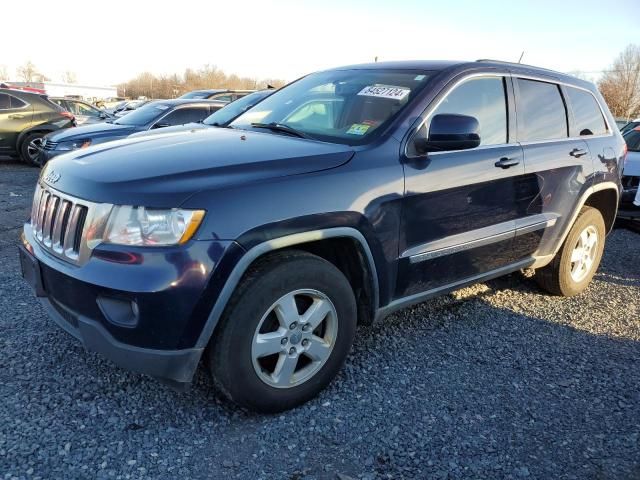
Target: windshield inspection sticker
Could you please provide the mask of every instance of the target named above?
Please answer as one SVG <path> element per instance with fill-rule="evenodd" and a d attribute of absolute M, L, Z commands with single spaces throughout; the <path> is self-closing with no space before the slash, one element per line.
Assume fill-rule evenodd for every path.
<path fill-rule="evenodd" d="M 361 90 L 357 95 L 400 100 L 404 98 L 410 93 L 410 89 L 401 87 L 388 86 L 380 85 L 382 86 L 377 86 L 368 86 Z"/>
<path fill-rule="evenodd" d="M 350 128 L 345 132 L 348 134 L 359 135 L 363 135 L 367 132 L 370 127 L 371 129 L 371 125 L 363 124 L 352 124 Z"/>

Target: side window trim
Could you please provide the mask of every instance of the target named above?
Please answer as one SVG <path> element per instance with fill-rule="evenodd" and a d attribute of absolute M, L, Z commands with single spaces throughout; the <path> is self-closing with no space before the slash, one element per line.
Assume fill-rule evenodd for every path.
<path fill-rule="evenodd" d="M 459 86 L 468 81 L 478 78 L 502 78 L 505 91 L 505 105 L 507 117 L 507 138 L 506 143 L 499 144 L 483 145 L 476 147 L 473 151 L 484 149 L 515 145 L 517 142 L 515 126 L 516 127 L 515 103 L 514 99 L 515 95 L 510 79 L 513 75 L 507 71 L 498 71 L 494 72 L 481 72 L 465 74 L 447 84 L 421 114 L 417 123 L 410 130 L 403 147 L 403 156 L 406 158 L 416 158 L 408 153 L 408 148 L 415 137 L 420 131 L 432 114 L 449 95 Z M 444 154 L 450 152 L 430 152 L 428 156 Z"/>

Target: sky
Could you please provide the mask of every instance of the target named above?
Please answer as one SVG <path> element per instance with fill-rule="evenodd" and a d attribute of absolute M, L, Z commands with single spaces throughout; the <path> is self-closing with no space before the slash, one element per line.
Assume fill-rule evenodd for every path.
<path fill-rule="evenodd" d="M 5 67 L 11 80 L 17 80 L 15 68 L 31 60 L 42 73 L 59 82 L 65 70 L 74 72 L 79 83 L 94 85 L 114 85 L 125 81 L 144 71 L 156 73 L 182 73 L 185 68 L 199 68 L 206 64 L 214 65 L 229 73 L 258 78 L 279 78 L 289 81 L 307 73 L 336 66 L 386 60 L 431 59 L 473 60 L 483 58 L 516 61 L 524 50 L 523 62 L 565 72 L 582 71 L 595 80 L 627 44 L 640 42 L 640 0 L 540 0 L 536 1 L 466 0 L 400 0 L 232 1 L 183 0 L 177 1 L 117 0 L 31 0 L 26 15 L 23 3 L 10 1 L 2 6 L 3 21 L 0 30 L 0 72 Z"/>

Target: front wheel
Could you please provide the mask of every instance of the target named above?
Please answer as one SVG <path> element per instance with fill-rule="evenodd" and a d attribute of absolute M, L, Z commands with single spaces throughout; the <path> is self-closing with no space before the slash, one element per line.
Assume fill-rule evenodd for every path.
<path fill-rule="evenodd" d="M 243 407 L 262 412 L 278 412 L 292 408 L 314 397 L 329 384 L 344 363 L 353 341 L 356 327 L 356 304 L 351 286 L 340 270 L 322 258 L 302 252 L 283 252 L 268 257 L 252 267 L 238 287 L 225 311 L 209 349 L 208 362 L 216 386 L 226 397 Z"/>
<path fill-rule="evenodd" d="M 550 264 L 536 271 L 535 278 L 541 287 L 553 294 L 567 297 L 577 295 L 586 289 L 590 283 L 600 263 L 604 248 L 606 231 L 603 217 L 599 210 L 591 207 L 584 207 L 577 218 L 560 250 Z"/>
<path fill-rule="evenodd" d="M 39 159 L 45 133 L 41 132 L 36 132 L 27 135 L 22 142 L 19 149 L 21 158 L 24 162 L 37 167 L 43 167 Z"/>

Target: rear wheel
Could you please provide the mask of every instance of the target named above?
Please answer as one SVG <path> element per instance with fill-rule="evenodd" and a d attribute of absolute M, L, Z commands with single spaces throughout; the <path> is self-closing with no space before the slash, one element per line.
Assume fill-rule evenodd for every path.
<path fill-rule="evenodd" d="M 239 286 L 229 303 L 208 352 L 208 363 L 217 387 L 228 398 L 243 407 L 262 412 L 277 412 L 292 408 L 312 398 L 328 385 L 344 363 L 353 341 L 356 325 L 356 305 L 351 287 L 344 275 L 335 266 L 321 258 L 302 252 L 287 252 L 276 254 L 252 267 Z"/>
<path fill-rule="evenodd" d="M 602 215 L 597 209 L 590 207 L 584 207 L 576 220 L 560 250 L 550 264 L 536 271 L 535 278 L 541 287 L 553 294 L 564 296 L 573 296 L 579 294 L 588 287 L 599 265 L 603 253 L 606 233 L 604 221 Z"/>
<path fill-rule="evenodd" d="M 40 151 L 43 143 L 43 139 L 46 134 L 45 132 L 35 132 L 27 135 L 23 140 L 20 146 L 20 154 L 21 158 L 24 162 L 37 167 L 43 167 L 39 160 Z"/>

